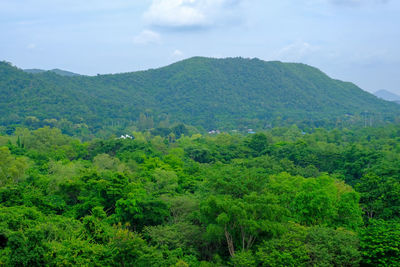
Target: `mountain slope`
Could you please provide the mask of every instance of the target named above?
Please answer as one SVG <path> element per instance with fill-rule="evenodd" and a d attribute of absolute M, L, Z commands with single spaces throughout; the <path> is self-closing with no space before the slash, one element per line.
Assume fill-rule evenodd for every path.
<path fill-rule="evenodd" d="M 391 120 L 400 115 L 400 106 L 380 99 L 362 90 L 353 84 L 332 79 L 317 69 L 303 64 L 268 62 L 256 59 L 231 58 L 225 59 L 215 59 L 195 57 L 161 68 L 152 70 L 111 75 L 85 76 L 62 76 L 49 72 L 34 74 L 26 73 L 6 63 L 0 63 L 0 123 L 4 125 L 23 122 L 27 116 L 35 116 L 41 120 L 53 118 L 58 119 L 65 118 L 75 123 L 84 122 L 93 128 L 100 128 L 114 120 L 126 126 L 138 120 L 140 113 L 145 113 L 148 117 L 152 116 L 156 122 L 168 118 L 172 122 L 181 122 L 210 129 L 217 128 L 260 127 L 271 124 L 305 123 L 312 126 L 333 123 L 349 116 L 355 116 L 367 112 L 386 120 Z"/>

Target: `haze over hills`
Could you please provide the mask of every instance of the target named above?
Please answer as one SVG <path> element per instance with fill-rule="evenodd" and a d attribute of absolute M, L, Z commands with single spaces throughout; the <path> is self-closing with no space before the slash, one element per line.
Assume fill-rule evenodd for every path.
<path fill-rule="evenodd" d="M 38 69 L 23 69 L 24 72 L 35 74 L 40 73 L 47 72 L 47 71 L 55 73 L 62 76 L 78 76 L 81 74 L 74 73 L 72 72 L 59 69 L 46 70 Z"/>
<path fill-rule="evenodd" d="M 302 64 L 275 62 L 267 62 L 257 59 L 232 58 L 218 59 L 195 57 L 162 68 L 136 72 L 109 75 L 87 76 L 58 75 L 53 71 L 41 72 L 33 74 L 25 72 L 4 62 L 0 63 L 0 99 L 1 125 L 7 125 L 25 122 L 27 117 L 35 117 L 40 120 L 51 119 L 66 119 L 74 123 L 84 123 L 93 129 L 115 124 L 127 126 L 139 121 L 140 117 L 154 121 L 155 125 L 162 121 L 167 123 L 180 122 L 208 129 L 236 129 L 242 127 L 264 127 L 295 123 L 299 125 L 320 126 L 368 114 L 376 120 L 392 121 L 400 114 L 400 106 L 380 99 L 362 90 L 354 84 L 332 79 L 318 69 Z"/>
<path fill-rule="evenodd" d="M 392 101 L 400 104 L 400 96 L 389 91 L 385 90 L 380 90 L 376 92 L 373 94 L 379 98 L 389 101 Z"/>

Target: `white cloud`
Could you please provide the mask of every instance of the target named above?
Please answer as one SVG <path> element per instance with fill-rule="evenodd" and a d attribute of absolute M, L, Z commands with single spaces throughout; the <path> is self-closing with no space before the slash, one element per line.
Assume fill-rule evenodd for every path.
<path fill-rule="evenodd" d="M 145 45 L 148 44 L 157 44 L 161 43 L 161 35 L 156 32 L 149 30 L 143 30 L 142 32 L 133 38 L 134 45 L 135 44 Z"/>
<path fill-rule="evenodd" d="M 184 55 L 182 51 L 178 49 L 176 49 L 172 54 L 173 57 L 178 58 L 182 57 Z"/>
<path fill-rule="evenodd" d="M 319 47 L 311 45 L 310 43 L 302 41 L 297 41 L 293 43 L 286 46 L 281 49 L 276 53 L 276 57 L 280 60 L 287 61 L 300 61 L 309 56 L 319 51 L 320 49 Z"/>
<path fill-rule="evenodd" d="M 181 60 L 183 60 L 185 57 L 185 53 L 178 49 L 175 49 L 169 56 L 169 60 L 173 61 L 174 62 Z"/>
<path fill-rule="evenodd" d="M 146 22 L 154 26 L 175 28 L 196 27 L 206 27 L 214 25 L 217 21 L 221 20 L 225 16 L 226 12 L 231 10 L 240 3 L 240 0 L 153 0 L 151 5 L 144 15 L 144 18 Z"/>

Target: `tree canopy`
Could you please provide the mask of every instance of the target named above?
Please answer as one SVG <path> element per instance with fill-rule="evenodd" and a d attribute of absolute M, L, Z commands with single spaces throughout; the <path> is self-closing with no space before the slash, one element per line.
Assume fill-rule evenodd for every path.
<path fill-rule="evenodd" d="M 304 135 L 297 127 L 276 128 L 255 134 L 177 134 L 172 140 L 168 134 L 161 136 L 156 132 L 131 132 L 131 138 L 94 139 L 84 142 L 64 134 L 57 128 L 46 127 L 35 130 L 19 128 L 11 135 L 0 135 L 0 265 L 13 266 L 64 266 L 79 265 L 102 266 L 368 266 L 394 266 L 400 261 L 399 232 L 399 181 L 398 171 L 400 160 L 399 126 L 392 125 L 379 128 L 362 128 L 354 130 L 331 130 L 317 129 Z"/>

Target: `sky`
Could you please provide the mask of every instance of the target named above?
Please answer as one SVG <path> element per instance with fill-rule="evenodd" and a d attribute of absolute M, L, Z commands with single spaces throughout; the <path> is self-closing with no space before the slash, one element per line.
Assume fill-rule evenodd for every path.
<path fill-rule="evenodd" d="M 88 75 L 127 72 L 161 67 L 192 56 L 257 58 L 268 61 L 299 62 L 317 67 L 333 78 L 353 82 L 366 91 L 373 92 L 383 89 L 400 94 L 400 0 L 394 0 L 135 0 L 0 0 L 0 60 L 5 60 L 20 68 L 62 69 Z"/>

